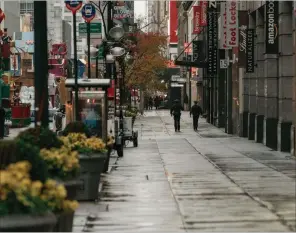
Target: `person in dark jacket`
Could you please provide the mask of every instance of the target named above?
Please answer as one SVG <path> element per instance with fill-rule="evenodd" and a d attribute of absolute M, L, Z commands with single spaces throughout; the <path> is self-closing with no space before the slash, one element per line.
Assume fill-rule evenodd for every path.
<path fill-rule="evenodd" d="M 197 101 L 194 101 L 194 105 L 191 107 L 190 114 L 190 118 L 192 114 L 193 116 L 193 127 L 194 131 L 197 131 L 198 125 L 199 116 L 202 114 L 202 108 L 199 106 Z"/>
<path fill-rule="evenodd" d="M 180 132 L 180 125 L 181 111 L 183 111 L 184 110 L 182 106 L 179 102 L 179 100 L 175 100 L 173 105 L 170 111 L 171 116 L 174 116 L 174 122 L 175 132 Z"/>
<path fill-rule="evenodd" d="M 5 110 L 1 105 L 0 107 L 0 139 L 3 139 L 4 137 L 5 125 L 4 127 L 5 123 L 5 113 L 6 115 Z"/>

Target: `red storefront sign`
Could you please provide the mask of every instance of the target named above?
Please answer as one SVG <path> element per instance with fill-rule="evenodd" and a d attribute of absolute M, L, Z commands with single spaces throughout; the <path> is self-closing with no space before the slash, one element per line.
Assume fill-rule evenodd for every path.
<path fill-rule="evenodd" d="M 235 0 L 231 0 L 226 2 L 226 11 L 227 17 L 226 15 L 227 27 L 227 38 L 226 45 L 230 47 L 238 47 L 239 28 L 238 19 L 238 4 Z"/>
<path fill-rule="evenodd" d="M 178 43 L 177 31 L 178 21 L 177 22 L 178 18 L 177 2 L 175 1 L 170 1 L 170 34 L 170 42 L 171 44 L 175 44 Z"/>
<path fill-rule="evenodd" d="M 207 26 L 207 10 L 208 2 L 206 1 L 202 1 L 200 2 L 201 10 L 201 15 L 200 26 L 205 27 L 203 26 Z"/>
<path fill-rule="evenodd" d="M 193 22 L 193 30 L 192 34 L 198 34 L 200 33 L 202 28 L 200 27 L 201 25 L 201 6 L 193 6 L 193 15 L 194 13 Z"/>
<path fill-rule="evenodd" d="M 111 86 L 110 89 L 109 87 L 107 91 L 108 99 L 114 99 L 115 85 L 115 80 L 112 80 Z"/>

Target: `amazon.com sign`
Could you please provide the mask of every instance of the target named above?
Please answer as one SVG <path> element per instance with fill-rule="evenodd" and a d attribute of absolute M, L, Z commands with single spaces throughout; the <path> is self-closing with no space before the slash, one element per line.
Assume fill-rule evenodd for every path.
<path fill-rule="evenodd" d="M 265 36 L 266 36 L 265 40 L 266 48 L 266 54 L 278 54 L 278 48 L 279 44 L 278 37 L 278 13 L 279 15 L 278 1 L 271 0 L 267 0 L 269 1 L 266 1 L 265 10 L 265 27 L 266 31 Z"/>

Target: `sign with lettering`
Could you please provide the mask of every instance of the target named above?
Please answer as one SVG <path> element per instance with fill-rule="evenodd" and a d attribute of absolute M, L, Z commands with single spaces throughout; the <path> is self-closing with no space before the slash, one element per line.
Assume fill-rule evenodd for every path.
<path fill-rule="evenodd" d="M 246 52 L 247 36 L 248 20 L 249 19 L 248 12 L 246 11 L 239 11 L 239 43 L 238 62 L 238 66 L 241 67 L 245 67 L 246 63 Z"/>
<path fill-rule="evenodd" d="M 65 1 L 66 7 L 68 9 L 74 14 L 76 14 L 77 11 L 82 7 L 83 1 L 81 0 L 75 1 L 71 0 L 69 1 Z"/>
<path fill-rule="evenodd" d="M 203 41 L 193 41 L 192 44 L 193 59 L 192 61 L 197 63 L 200 62 L 204 61 L 205 60 L 204 45 Z"/>
<path fill-rule="evenodd" d="M 207 72 L 209 77 L 217 77 L 218 67 L 218 22 L 217 5 L 215 1 L 210 1 L 209 4 L 207 15 L 208 23 L 207 32 L 208 44 L 208 48 L 207 52 L 208 52 L 207 56 L 208 60 L 208 68 Z"/>
<path fill-rule="evenodd" d="M 254 73 L 254 60 L 255 62 L 254 55 L 254 43 L 255 29 L 247 29 L 247 34 L 246 55 L 246 73 Z"/>
<path fill-rule="evenodd" d="M 193 6 L 193 12 L 194 16 L 193 21 L 193 30 L 192 34 L 199 34 L 202 30 L 201 26 L 200 28 L 201 20 L 201 6 Z"/>
<path fill-rule="evenodd" d="M 266 1 L 265 10 L 265 31 L 266 29 L 265 37 L 266 35 L 265 41 L 266 49 L 265 53 L 268 54 L 278 54 L 279 41 L 278 40 L 278 13 L 279 15 L 278 1 L 271 0 L 267 0 L 269 1 Z"/>
<path fill-rule="evenodd" d="M 227 42 L 227 19 L 226 8 L 226 4 L 225 2 L 221 2 L 220 5 L 221 24 L 220 29 L 220 49 L 228 49 Z"/>
<path fill-rule="evenodd" d="M 226 45 L 229 47 L 238 47 L 238 39 L 239 33 L 238 24 L 238 2 L 235 0 L 230 0 L 226 2 L 226 11 L 227 17 L 226 15 L 227 27 L 227 41 Z"/>
<path fill-rule="evenodd" d="M 206 1 L 200 1 L 201 11 L 201 15 L 200 26 L 202 27 L 207 26 L 207 10 L 208 2 Z"/>

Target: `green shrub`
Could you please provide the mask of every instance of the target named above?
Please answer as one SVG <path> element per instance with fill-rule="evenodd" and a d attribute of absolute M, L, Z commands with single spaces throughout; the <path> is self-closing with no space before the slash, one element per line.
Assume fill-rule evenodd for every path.
<path fill-rule="evenodd" d="M 0 169 L 5 169 L 9 164 L 14 163 L 18 161 L 28 161 L 32 166 L 30 173 L 32 180 L 39 180 L 44 181 L 49 177 L 47 163 L 42 159 L 39 153 L 39 149 L 38 147 L 28 143 L 21 139 L 14 140 L 0 141 Z"/>
<path fill-rule="evenodd" d="M 16 162 L 17 149 L 17 145 L 15 140 L 3 140 L 1 141 L 0 142 L 0 170 L 3 169 L 9 164 Z"/>
<path fill-rule="evenodd" d="M 38 147 L 41 149 L 49 149 L 54 147 L 55 148 L 59 148 L 61 147 L 63 143 L 59 140 L 57 136 L 54 132 L 47 128 L 40 127 L 36 127 L 34 128 L 30 128 L 20 133 L 17 138 L 22 140 L 25 142 Z"/>
<path fill-rule="evenodd" d="M 70 133 L 80 133 L 84 134 L 88 137 L 92 136 L 91 135 L 91 133 L 87 126 L 82 122 L 76 121 L 77 122 L 72 122 L 68 124 L 65 128 L 63 132 L 63 135 L 66 136 Z"/>

